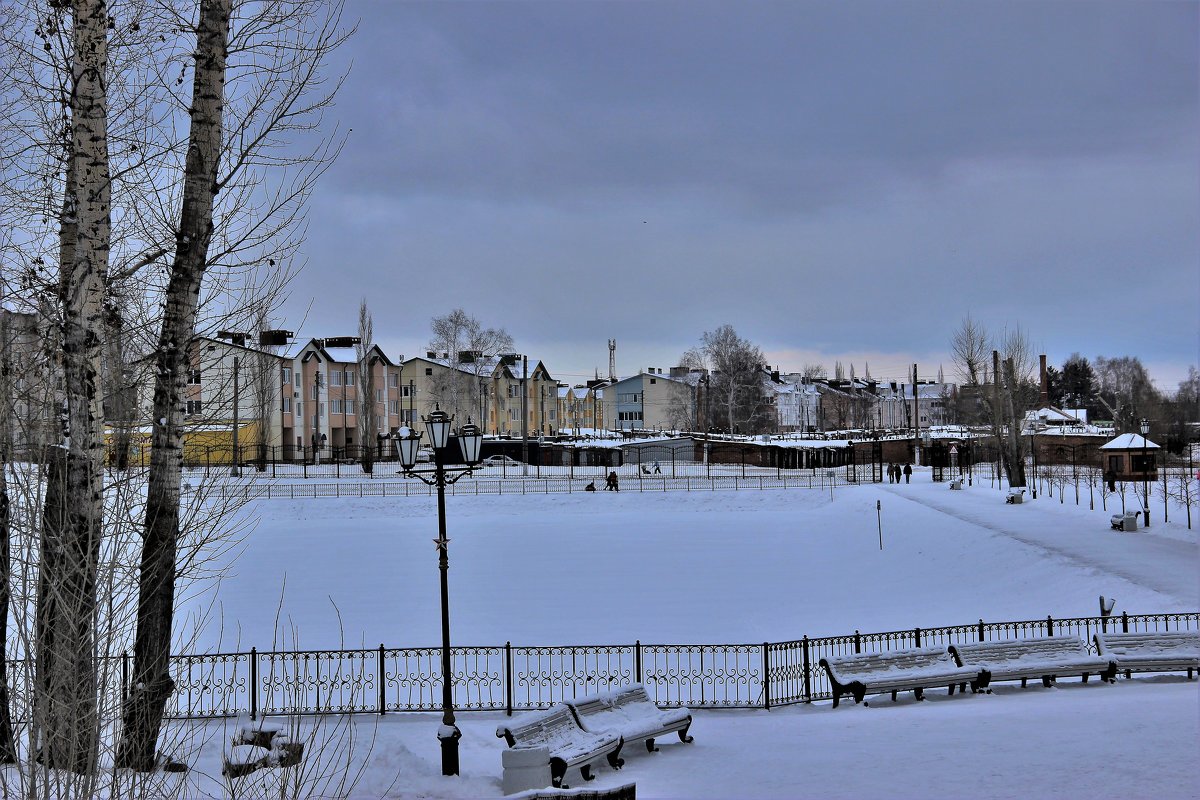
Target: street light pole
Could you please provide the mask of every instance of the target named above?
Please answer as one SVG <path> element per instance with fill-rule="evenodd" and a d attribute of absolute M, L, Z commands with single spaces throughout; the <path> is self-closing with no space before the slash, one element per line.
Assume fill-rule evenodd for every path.
<path fill-rule="evenodd" d="M 442 760 L 442 775 L 459 775 L 459 741 L 462 735 L 456 724 L 453 705 L 453 687 L 454 677 L 450 643 L 448 576 L 448 541 L 446 523 L 445 488 L 471 472 L 479 460 L 482 431 L 470 421 L 459 430 L 458 441 L 465 467 L 457 468 L 452 472 L 447 469 L 447 453 L 452 417 L 435 406 L 435 410 L 424 418 L 434 456 L 434 468 L 430 470 L 414 470 L 421 434 L 404 425 L 398 431 L 397 448 L 404 474 L 436 488 L 438 500 L 438 538 L 434 540 L 438 551 L 440 582 L 442 704 L 443 715 L 437 736 L 440 743 Z"/>
<path fill-rule="evenodd" d="M 1143 506 L 1144 520 L 1144 528 L 1150 527 L 1150 513 L 1148 497 L 1149 471 L 1148 467 L 1147 442 L 1147 437 L 1150 427 L 1149 419 L 1144 418 L 1141 420 L 1140 429 L 1143 437 L 1142 446 L 1142 469 L 1144 493 L 1144 502 Z"/>

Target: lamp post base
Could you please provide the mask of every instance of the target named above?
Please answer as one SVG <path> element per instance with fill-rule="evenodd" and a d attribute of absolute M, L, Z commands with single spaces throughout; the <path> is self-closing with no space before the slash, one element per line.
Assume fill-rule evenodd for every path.
<path fill-rule="evenodd" d="M 442 724 L 439 728 L 437 736 L 441 744 L 442 758 L 442 775 L 447 776 L 459 776 L 459 741 L 462 735 L 456 725 L 450 725 Z"/>

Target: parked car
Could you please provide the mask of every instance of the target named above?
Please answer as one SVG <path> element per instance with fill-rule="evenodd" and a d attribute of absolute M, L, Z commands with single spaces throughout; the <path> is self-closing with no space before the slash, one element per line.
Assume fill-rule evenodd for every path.
<path fill-rule="evenodd" d="M 480 463 L 481 466 L 501 467 L 508 466 L 518 466 L 522 463 L 505 455 L 494 455 L 483 459 Z"/>

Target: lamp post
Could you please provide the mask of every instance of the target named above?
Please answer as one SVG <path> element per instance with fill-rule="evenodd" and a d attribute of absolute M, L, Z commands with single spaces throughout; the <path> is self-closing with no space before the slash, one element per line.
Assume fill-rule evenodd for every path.
<path fill-rule="evenodd" d="M 1149 419 L 1143 418 L 1140 423 L 1140 428 L 1143 439 L 1142 444 L 1142 469 L 1144 493 L 1144 502 L 1143 506 L 1144 520 L 1144 527 L 1148 528 L 1150 525 L 1150 514 L 1148 498 L 1149 471 L 1148 466 L 1147 443 L 1147 437 L 1150 427 Z"/>
<path fill-rule="evenodd" d="M 438 507 L 438 538 L 434 540 L 438 550 L 440 577 L 442 703 L 443 717 L 437 736 L 441 745 L 442 775 L 459 775 L 459 741 L 461 734 L 455 723 L 453 704 L 453 677 L 450 646 L 450 632 L 448 602 L 448 539 L 446 533 L 445 488 L 471 472 L 479 461 L 482 431 L 470 421 L 458 430 L 458 443 L 465 466 L 448 467 L 448 445 L 453 417 L 443 412 L 435 404 L 435 410 L 423 418 L 434 455 L 433 469 L 414 470 L 421 434 L 404 425 L 397 432 L 397 449 L 404 475 L 416 478 L 437 489 Z"/>

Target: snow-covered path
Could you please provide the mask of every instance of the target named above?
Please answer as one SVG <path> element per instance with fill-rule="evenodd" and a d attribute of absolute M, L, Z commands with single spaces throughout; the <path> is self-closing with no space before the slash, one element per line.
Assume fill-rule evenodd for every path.
<path fill-rule="evenodd" d="M 1005 505 L 999 493 L 981 486 L 959 492 L 947 490 L 948 484 L 932 484 L 924 477 L 918 484 L 882 484 L 891 494 L 1033 548 L 1043 555 L 1096 571 L 1099 583 L 1107 575 L 1168 596 L 1180 602 L 1194 602 L 1200 591 L 1200 576 L 1195 539 L 1189 540 L 1172 526 L 1165 525 L 1151 513 L 1152 526 L 1134 533 L 1122 534 L 1112 531 L 1107 523 L 1107 515 L 1099 510 L 1092 512 L 1093 523 L 1083 527 L 1071 496 L 1069 504 L 1043 494 L 1040 499 L 1017 506 Z M 991 504 L 980 504 L 978 494 L 989 492 L 996 499 Z"/>

